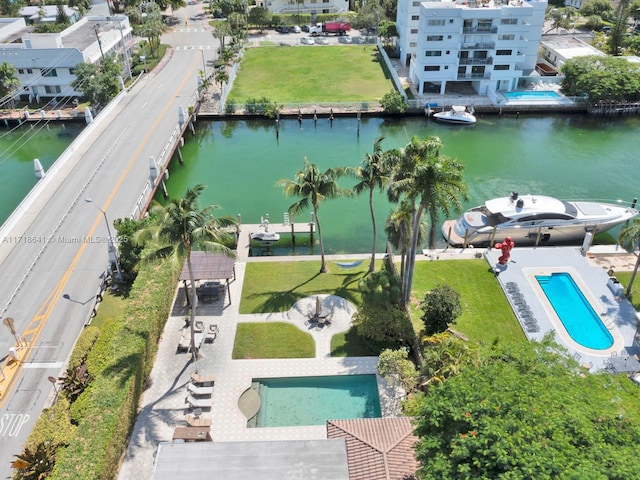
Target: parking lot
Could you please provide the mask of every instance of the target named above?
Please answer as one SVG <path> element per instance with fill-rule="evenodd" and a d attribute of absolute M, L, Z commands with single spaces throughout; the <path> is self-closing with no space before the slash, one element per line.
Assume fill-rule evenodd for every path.
<path fill-rule="evenodd" d="M 308 32 L 293 33 L 295 32 L 282 33 L 276 32 L 275 29 L 266 29 L 261 32 L 257 30 L 252 31 L 249 36 L 249 41 L 253 43 L 266 42 L 270 42 L 278 45 L 301 46 L 316 46 L 346 44 L 376 44 L 376 36 L 364 35 L 357 30 L 350 30 L 347 35 L 342 36 L 331 34 L 324 36 L 311 36 Z"/>

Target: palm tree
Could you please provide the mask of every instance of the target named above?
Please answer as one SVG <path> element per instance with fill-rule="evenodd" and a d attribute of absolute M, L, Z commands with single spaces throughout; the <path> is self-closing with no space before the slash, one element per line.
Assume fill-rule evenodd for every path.
<path fill-rule="evenodd" d="M 294 179 L 279 179 L 275 185 L 282 187 L 286 196 L 300 197 L 300 199 L 289 207 L 288 211 L 293 216 L 312 206 L 317 229 L 321 253 L 321 264 L 320 273 L 326 273 L 325 255 L 320 220 L 318 213 L 319 207 L 323 200 L 353 195 L 350 189 L 341 188 L 336 181 L 350 172 L 350 168 L 344 167 L 331 168 L 321 173 L 315 164 L 310 164 L 306 157 L 304 169 L 297 172 Z"/>
<path fill-rule="evenodd" d="M 628 250 L 632 252 L 638 247 L 640 246 L 640 219 L 635 218 L 632 223 L 621 230 L 619 239 L 621 244 Z M 640 252 L 636 261 L 626 292 L 627 297 L 631 296 L 632 289 L 640 264 Z"/>
<path fill-rule="evenodd" d="M 370 263 L 368 273 L 374 272 L 375 264 L 376 240 L 377 232 L 373 202 L 373 193 L 376 188 L 382 191 L 388 182 L 390 171 L 388 157 L 382 149 L 382 142 L 385 137 L 379 137 L 374 141 L 373 154 L 366 153 L 362 165 L 355 169 L 355 176 L 359 181 L 353 188 L 354 194 L 359 195 L 367 189 L 369 193 L 369 205 L 372 222 L 373 232 L 373 243 Z"/>
<path fill-rule="evenodd" d="M 195 328 L 196 288 L 191 261 L 191 253 L 195 249 L 224 253 L 230 256 L 235 256 L 233 252 L 222 243 L 229 239 L 229 234 L 225 232 L 224 228 L 232 225 L 236 222 L 230 217 L 213 218 L 212 211 L 218 207 L 214 205 L 199 210 L 199 197 L 206 186 L 200 184 L 188 189 L 183 197 L 178 199 L 171 199 L 166 206 L 155 204 L 150 211 L 150 215 L 155 220 L 148 226 L 138 232 L 135 237 L 136 242 L 150 245 L 143 254 L 142 260 L 147 261 L 159 258 L 168 258 L 180 268 L 186 259 L 190 281 L 190 290 L 187 294 L 190 300 L 190 347 L 195 365 L 197 357 L 195 345 Z"/>
<path fill-rule="evenodd" d="M 395 250 L 400 252 L 401 257 L 400 274 L 401 279 L 404 275 L 404 271 L 407 253 L 409 246 L 410 234 L 412 230 L 411 224 L 412 214 L 412 206 L 405 200 L 401 200 L 395 211 L 391 211 L 386 220 L 385 227 L 385 232 L 388 240 Z M 426 222 L 422 218 L 419 233 L 418 243 L 421 244 L 426 233 Z"/>
<path fill-rule="evenodd" d="M 430 136 L 422 140 L 414 137 L 401 152 L 393 153 L 396 163 L 388 189 L 389 200 L 396 202 L 401 198 L 405 198 L 411 206 L 412 211 L 411 222 L 411 240 L 408 251 L 407 260 L 403 274 L 403 302 L 406 307 L 409 302 L 418 243 L 420 225 L 423 214 L 428 212 L 430 219 L 429 247 L 435 249 L 435 237 L 438 213 L 441 209 L 448 216 L 453 205 L 457 209 L 461 208 L 460 197 L 467 199 L 467 187 L 462 177 L 463 165 L 456 160 L 439 155 L 443 144 L 439 137 Z"/>

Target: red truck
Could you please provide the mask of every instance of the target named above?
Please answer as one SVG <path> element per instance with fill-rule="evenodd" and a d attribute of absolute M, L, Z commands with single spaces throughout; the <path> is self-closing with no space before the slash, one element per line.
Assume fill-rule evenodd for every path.
<path fill-rule="evenodd" d="M 323 23 L 318 23 L 309 27 L 309 32 L 312 36 L 333 34 L 340 35 L 346 35 L 350 28 L 350 22 L 336 21 L 332 21 Z"/>

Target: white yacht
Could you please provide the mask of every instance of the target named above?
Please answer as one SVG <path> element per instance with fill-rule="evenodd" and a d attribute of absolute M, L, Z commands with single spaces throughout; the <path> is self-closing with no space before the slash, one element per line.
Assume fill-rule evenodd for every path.
<path fill-rule="evenodd" d="M 639 213 L 637 209 L 620 205 L 586 201 L 566 201 L 547 196 L 537 195 L 520 195 L 513 191 L 510 196 L 497 198 L 486 201 L 484 205 L 475 207 L 467 211 L 458 220 L 446 220 L 442 227 L 443 236 L 448 243 L 454 246 L 488 246 L 492 243 L 502 241 L 506 236 L 510 236 L 517 246 L 530 245 L 581 243 L 584 239 L 587 232 L 595 234 L 606 231 L 631 219 Z"/>
<path fill-rule="evenodd" d="M 434 119 L 440 122 L 454 124 L 472 125 L 476 123 L 476 118 L 473 114 L 473 112 L 469 110 L 464 106 L 452 106 L 450 110 L 447 110 L 433 114 Z"/>

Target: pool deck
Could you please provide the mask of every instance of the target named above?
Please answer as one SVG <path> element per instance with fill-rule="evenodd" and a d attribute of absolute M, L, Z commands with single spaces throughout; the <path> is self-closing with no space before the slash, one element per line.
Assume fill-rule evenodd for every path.
<path fill-rule="evenodd" d="M 548 331 L 556 331 L 555 340 L 568 349 L 570 353 L 580 364 L 593 370 L 608 368 L 613 359 L 631 357 L 635 354 L 640 354 L 640 349 L 634 341 L 637 331 L 638 315 L 632 305 L 624 296 L 616 295 L 608 285 L 609 281 L 608 269 L 594 261 L 595 257 L 582 255 L 579 247 L 556 247 L 516 248 L 512 251 L 510 262 L 503 268 L 499 269 L 498 280 L 519 321 L 528 339 L 541 340 Z M 544 298 L 544 294 L 533 277 L 536 273 L 568 271 L 574 278 L 614 338 L 614 346 L 604 350 L 595 350 L 584 347 L 575 343 L 557 319 Z M 507 284 L 516 285 L 530 311 L 537 322 L 540 331 L 528 331 L 525 323 L 525 315 L 521 315 L 514 298 L 507 289 Z M 491 266 L 495 266 L 501 253 L 499 250 L 487 250 L 484 255 Z M 630 371 L 636 362 L 628 361 Z"/>
<path fill-rule="evenodd" d="M 216 324 L 219 331 L 213 343 L 203 343 L 198 363 L 199 374 L 215 376 L 211 410 L 205 409 L 201 415 L 212 420 L 211 435 L 214 441 L 289 440 L 326 439 L 326 426 L 247 428 L 247 419 L 238 408 L 238 401 L 242 393 L 250 387 L 253 378 L 361 374 L 376 374 L 378 357 L 330 357 L 330 341 L 334 334 L 348 330 L 355 307 L 343 298 L 330 295 L 320 295 L 322 313 L 330 314 L 331 326 L 321 326 L 307 322 L 316 309 L 316 297 L 308 297 L 297 302 L 289 312 L 262 314 L 240 314 L 238 310 L 246 264 L 239 261 L 236 265 L 236 280 L 230 283 L 232 304 L 222 294 L 218 300 L 199 303 L 196 319 L 204 322 L 206 333 L 209 324 Z M 153 469 L 155 453 L 160 442 L 170 442 L 175 427 L 185 425 L 187 386 L 195 369 L 189 353 L 176 353 L 186 314 L 183 289 L 178 288 L 172 311 L 161 338 L 155 364 L 150 376 L 150 385 L 143 395 L 139 412 L 118 478 L 122 480 L 148 478 Z M 256 359 L 232 360 L 232 353 L 237 325 L 243 322 L 289 322 L 310 333 L 316 342 L 316 358 L 294 359 Z M 383 416 L 398 416 L 399 404 L 392 390 L 382 378 L 378 377 L 380 399 Z"/>

